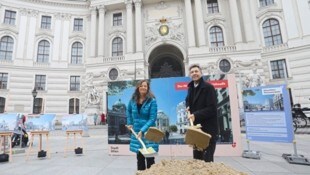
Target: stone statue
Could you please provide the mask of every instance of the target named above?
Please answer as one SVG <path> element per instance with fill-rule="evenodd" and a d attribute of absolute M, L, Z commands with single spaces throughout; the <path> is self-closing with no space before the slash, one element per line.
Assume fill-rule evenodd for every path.
<path fill-rule="evenodd" d="M 87 100 L 88 104 L 93 104 L 91 105 L 99 104 L 100 100 L 100 95 L 97 89 L 93 86 L 92 89 L 89 90 L 87 96 Z"/>

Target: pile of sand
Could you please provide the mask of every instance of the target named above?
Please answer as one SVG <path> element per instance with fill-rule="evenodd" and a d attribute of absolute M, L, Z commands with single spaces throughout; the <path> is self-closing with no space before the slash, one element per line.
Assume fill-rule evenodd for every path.
<path fill-rule="evenodd" d="M 135 174 L 138 175 L 246 175 L 248 174 L 237 171 L 226 165 L 222 163 L 209 163 L 199 160 L 163 160 L 159 163 L 155 164 L 149 169 L 143 171 L 139 171 Z"/>

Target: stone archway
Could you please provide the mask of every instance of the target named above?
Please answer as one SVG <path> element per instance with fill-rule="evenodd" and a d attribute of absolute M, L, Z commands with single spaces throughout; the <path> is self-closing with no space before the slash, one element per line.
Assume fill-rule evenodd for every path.
<path fill-rule="evenodd" d="M 151 52 L 151 53 L 149 57 L 149 77 L 152 78 L 157 78 L 176 77 L 181 77 L 185 75 L 185 72 L 183 60 L 184 60 L 182 52 L 176 47 L 172 45 L 161 45 L 157 47 Z"/>

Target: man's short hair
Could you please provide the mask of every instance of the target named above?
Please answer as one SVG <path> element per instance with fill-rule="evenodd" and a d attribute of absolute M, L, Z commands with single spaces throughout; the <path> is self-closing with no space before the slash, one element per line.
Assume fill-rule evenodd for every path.
<path fill-rule="evenodd" d="M 189 71 L 193 68 L 197 67 L 200 71 L 201 73 L 202 71 L 202 70 L 199 64 L 192 64 L 191 66 L 190 64 Z"/>

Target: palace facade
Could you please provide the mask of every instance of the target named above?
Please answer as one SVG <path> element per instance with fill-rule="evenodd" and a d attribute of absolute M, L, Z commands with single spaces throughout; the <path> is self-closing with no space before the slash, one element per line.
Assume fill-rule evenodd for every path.
<path fill-rule="evenodd" d="M 59 116 L 68 113 L 83 113 L 89 107 L 99 106 L 98 112 L 107 112 L 106 105 L 106 95 L 108 82 L 115 81 L 151 78 L 187 76 L 189 64 L 198 63 L 203 67 L 204 74 L 235 74 L 238 84 L 238 88 L 274 84 L 281 84 L 288 83 L 291 90 L 294 103 L 299 103 L 303 106 L 310 106 L 310 0 L 304 0 L 123 0 L 1 0 L 0 5 L 0 113 L 7 112 L 38 113 L 55 113 Z M 31 94 L 34 88 L 37 92 L 36 98 Z"/>

